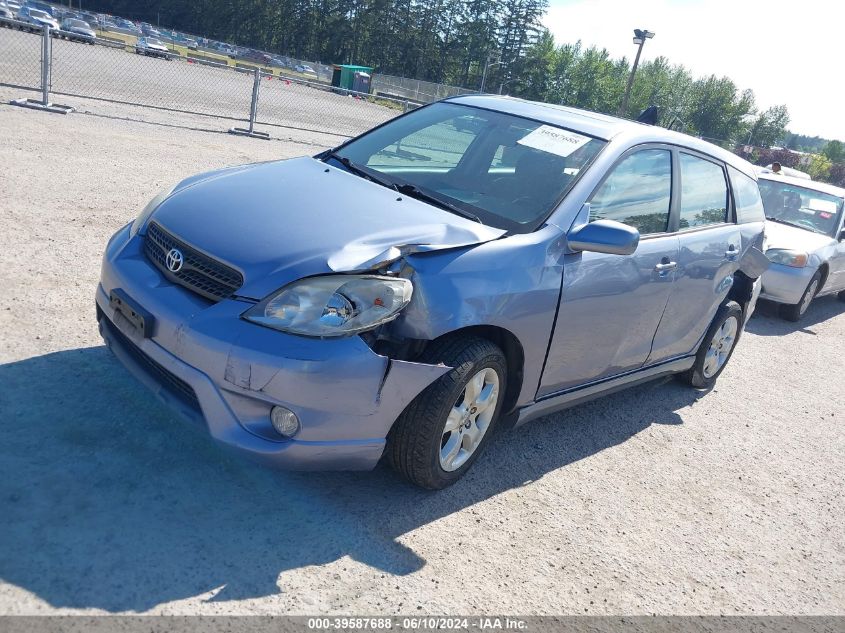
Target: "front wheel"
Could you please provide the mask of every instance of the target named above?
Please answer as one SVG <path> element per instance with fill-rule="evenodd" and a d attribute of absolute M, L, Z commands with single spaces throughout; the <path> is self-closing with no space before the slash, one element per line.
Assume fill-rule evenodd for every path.
<path fill-rule="evenodd" d="M 418 395 L 398 418 L 389 435 L 386 453 L 391 464 L 402 476 L 418 486 L 429 489 L 442 489 L 454 483 L 464 475 L 478 457 L 491 436 L 499 416 L 506 388 L 506 359 L 501 350 L 492 342 L 476 337 L 456 337 L 432 344 L 419 361 L 433 364 L 442 363 L 453 368 Z"/>
<path fill-rule="evenodd" d="M 742 308 L 735 301 L 729 301 L 720 307 L 697 353 L 694 365 L 691 369 L 679 376 L 682 381 L 697 389 L 709 389 L 714 385 L 718 377 L 724 369 L 734 350 L 741 333 L 743 318 Z"/>
<path fill-rule="evenodd" d="M 816 271 L 807 286 L 801 298 L 797 304 L 789 305 L 782 305 L 780 309 L 781 316 L 785 319 L 794 322 L 798 322 L 805 314 L 810 304 L 820 288 L 821 273 Z"/>

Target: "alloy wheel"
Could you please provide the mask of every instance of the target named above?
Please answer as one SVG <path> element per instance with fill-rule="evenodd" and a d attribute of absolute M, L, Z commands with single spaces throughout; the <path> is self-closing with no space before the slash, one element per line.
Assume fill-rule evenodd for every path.
<path fill-rule="evenodd" d="M 816 294 L 818 287 L 818 279 L 814 279 L 810 284 L 802 300 L 799 313 L 802 315 L 805 313 Z"/>
<path fill-rule="evenodd" d="M 716 374 L 724 365 L 735 343 L 739 325 L 738 319 L 734 316 L 731 316 L 716 330 L 704 359 L 702 373 L 705 378 L 709 378 Z"/>
<path fill-rule="evenodd" d="M 443 430 L 440 447 L 440 466 L 447 472 L 455 471 L 463 465 L 477 449 L 488 430 L 496 410 L 499 394 L 499 377 L 495 370 L 489 367 L 480 370 L 471 378 L 450 411 Z"/>

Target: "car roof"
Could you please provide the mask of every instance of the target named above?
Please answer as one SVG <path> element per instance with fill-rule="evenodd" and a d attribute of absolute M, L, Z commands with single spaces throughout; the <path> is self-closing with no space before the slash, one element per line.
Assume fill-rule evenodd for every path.
<path fill-rule="evenodd" d="M 773 173 L 765 173 L 758 174 L 758 179 L 776 182 L 782 182 L 802 188 L 815 190 L 823 193 L 839 197 L 845 197 L 845 189 L 826 183 L 806 179 L 787 176 L 780 176 Z"/>
<path fill-rule="evenodd" d="M 624 136 L 626 141 L 635 144 L 651 142 L 678 145 L 707 154 L 724 162 L 756 180 L 757 174 L 752 164 L 736 155 L 718 146 L 695 137 L 656 126 L 562 105 L 536 102 L 506 96 L 477 94 L 452 97 L 446 101 L 510 114 L 582 132 L 594 137 L 607 141 Z"/>

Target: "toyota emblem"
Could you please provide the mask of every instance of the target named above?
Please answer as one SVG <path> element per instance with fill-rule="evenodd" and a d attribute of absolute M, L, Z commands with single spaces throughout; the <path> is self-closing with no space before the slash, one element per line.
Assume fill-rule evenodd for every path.
<path fill-rule="evenodd" d="M 174 273 L 178 272 L 183 267 L 184 259 L 182 252 L 174 247 L 166 254 L 166 265 L 169 270 Z"/>

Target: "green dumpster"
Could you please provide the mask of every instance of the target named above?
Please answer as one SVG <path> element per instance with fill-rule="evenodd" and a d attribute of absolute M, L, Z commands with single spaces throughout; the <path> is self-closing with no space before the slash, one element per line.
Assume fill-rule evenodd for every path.
<path fill-rule="evenodd" d="M 355 73 L 364 73 L 371 75 L 373 68 L 364 66 L 352 65 L 333 65 L 332 87 L 344 90 L 354 91 L 355 77 Z"/>

